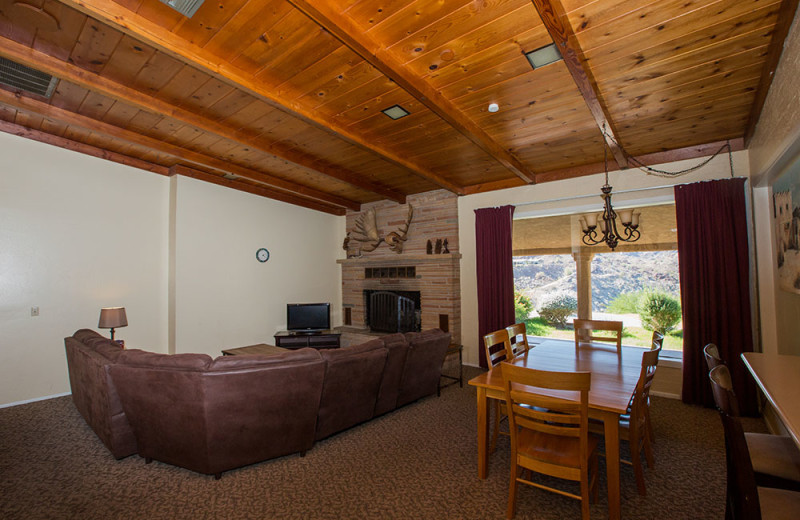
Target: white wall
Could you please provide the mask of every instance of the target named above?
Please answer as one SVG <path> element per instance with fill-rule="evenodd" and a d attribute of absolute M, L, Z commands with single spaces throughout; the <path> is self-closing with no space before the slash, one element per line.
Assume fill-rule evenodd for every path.
<path fill-rule="evenodd" d="M 600 189 L 604 182 L 603 174 L 461 197 L 459 201 L 459 237 L 462 256 L 461 268 L 462 324 L 462 342 L 464 346 L 464 364 L 478 365 L 479 340 L 478 329 L 475 228 L 474 209 L 512 204 L 516 205 L 515 216 L 539 216 L 577 213 L 585 211 L 599 211 L 601 207 Z M 723 154 L 698 171 L 676 178 L 664 178 L 648 175 L 636 169 L 610 173 L 609 182 L 613 187 L 613 201 L 616 207 L 632 206 L 659 203 L 674 200 L 672 185 L 731 176 L 727 153 Z M 734 172 L 736 176 L 749 176 L 749 165 L 747 151 L 734 153 Z M 669 171 L 678 171 L 698 164 L 702 159 L 696 159 L 654 166 Z"/>
<path fill-rule="evenodd" d="M 773 221 L 771 185 L 775 179 L 785 172 L 800 155 L 800 90 L 797 86 L 797 79 L 800 74 L 800 25 L 796 18 L 785 42 L 784 49 L 759 121 L 749 146 L 751 172 L 758 187 L 754 191 L 755 204 L 756 239 L 759 244 L 758 252 L 759 288 L 763 352 L 800 355 L 800 322 L 797 318 L 800 313 L 800 295 L 788 292 L 779 288 L 778 283 Z"/>
<path fill-rule="evenodd" d="M 97 329 L 100 307 L 125 306 L 130 326 L 116 330 L 117 338 L 124 339 L 128 345 L 166 352 L 167 238 L 168 182 L 166 177 L 6 134 L 0 132 L 0 404 L 37 398 L 70 391 L 63 339 L 83 327 Z M 41 316 L 31 317 L 31 306 L 39 306 Z"/>
<path fill-rule="evenodd" d="M 218 357 L 221 349 L 260 343 L 272 343 L 274 332 L 285 328 L 287 302 L 331 302 L 332 324 L 341 324 L 341 275 L 336 259 L 345 256 L 341 246 L 344 236 L 344 217 L 338 217 L 183 177 L 176 177 L 174 196 L 175 214 L 175 352 L 202 352 Z M 266 264 L 256 261 L 255 252 L 265 246 L 272 254 Z"/>
<path fill-rule="evenodd" d="M 221 348 L 271 341 L 274 332 L 284 327 L 286 302 L 330 301 L 334 324 L 340 324 L 341 294 L 340 269 L 335 259 L 343 257 L 344 217 L 333 216 L 183 177 L 169 178 L 0 132 L 0 405 L 70 392 L 63 339 L 82 327 L 96 330 L 101 306 L 125 306 L 130 326 L 116 330 L 116 337 L 126 341 L 126 347 L 161 352 L 204 352 L 218 357 Z M 273 255 L 265 265 L 255 261 L 255 251 L 266 246 Z M 31 306 L 40 307 L 40 317 L 30 317 Z"/>

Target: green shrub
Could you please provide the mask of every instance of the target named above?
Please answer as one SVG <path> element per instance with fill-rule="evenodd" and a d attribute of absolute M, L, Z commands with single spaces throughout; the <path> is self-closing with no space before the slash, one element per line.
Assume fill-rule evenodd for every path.
<path fill-rule="evenodd" d="M 540 317 L 525 319 L 526 329 L 526 333 L 530 336 L 541 336 L 546 337 L 551 335 L 555 329 Z"/>
<path fill-rule="evenodd" d="M 514 305 L 516 322 L 525 322 L 529 318 L 534 306 L 532 301 L 529 297 L 522 293 L 515 291 L 514 296 Z"/>
<path fill-rule="evenodd" d="M 629 292 L 621 293 L 615 297 L 612 301 L 608 303 L 604 312 L 616 314 L 633 314 L 638 313 L 638 305 L 642 295 L 643 295 L 643 291 L 637 291 L 633 292 Z"/>
<path fill-rule="evenodd" d="M 656 330 L 665 334 L 673 330 L 682 318 L 680 302 L 671 294 L 661 291 L 648 291 L 643 294 L 639 300 L 638 311 L 642 324 L 644 328 L 651 331 Z"/>
<path fill-rule="evenodd" d="M 554 292 L 546 295 L 541 299 L 538 310 L 539 315 L 548 322 L 560 327 L 566 327 L 567 318 L 577 310 L 577 298 L 566 292 Z"/>

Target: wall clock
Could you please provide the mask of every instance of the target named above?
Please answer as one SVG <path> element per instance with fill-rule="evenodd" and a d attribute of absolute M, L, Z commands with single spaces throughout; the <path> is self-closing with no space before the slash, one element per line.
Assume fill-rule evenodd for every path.
<path fill-rule="evenodd" d="M 265 248 L 259 248 L 256 253 L 256 257 L 258 261 L 263 263 L 268 261 L 270 255 L 269 251 Z"/>

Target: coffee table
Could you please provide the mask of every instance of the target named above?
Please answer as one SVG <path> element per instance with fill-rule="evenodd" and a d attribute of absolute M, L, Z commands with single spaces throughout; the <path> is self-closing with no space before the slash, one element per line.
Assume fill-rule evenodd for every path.
<path fill-rule="evenodd" d="M 253 355 L 272 356 L 286 353 L 291 350 L 267 344 L 256 344 L 243 347 L 222 350 L 222 355 Z"/>

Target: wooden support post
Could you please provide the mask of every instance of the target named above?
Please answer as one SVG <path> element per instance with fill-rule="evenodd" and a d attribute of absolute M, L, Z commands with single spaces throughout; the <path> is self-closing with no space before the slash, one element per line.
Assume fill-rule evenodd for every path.
<path fill-rule="evenodd" d="M 592 295 L 591 272 L 591 262 L 594 256 L 594 252 L 587 252 L 583 251 L 572 254 L 576 264 L 577 292 L 577 298 L 578 304 L 577 315 L 579 319 L 592 319 Z"/>

